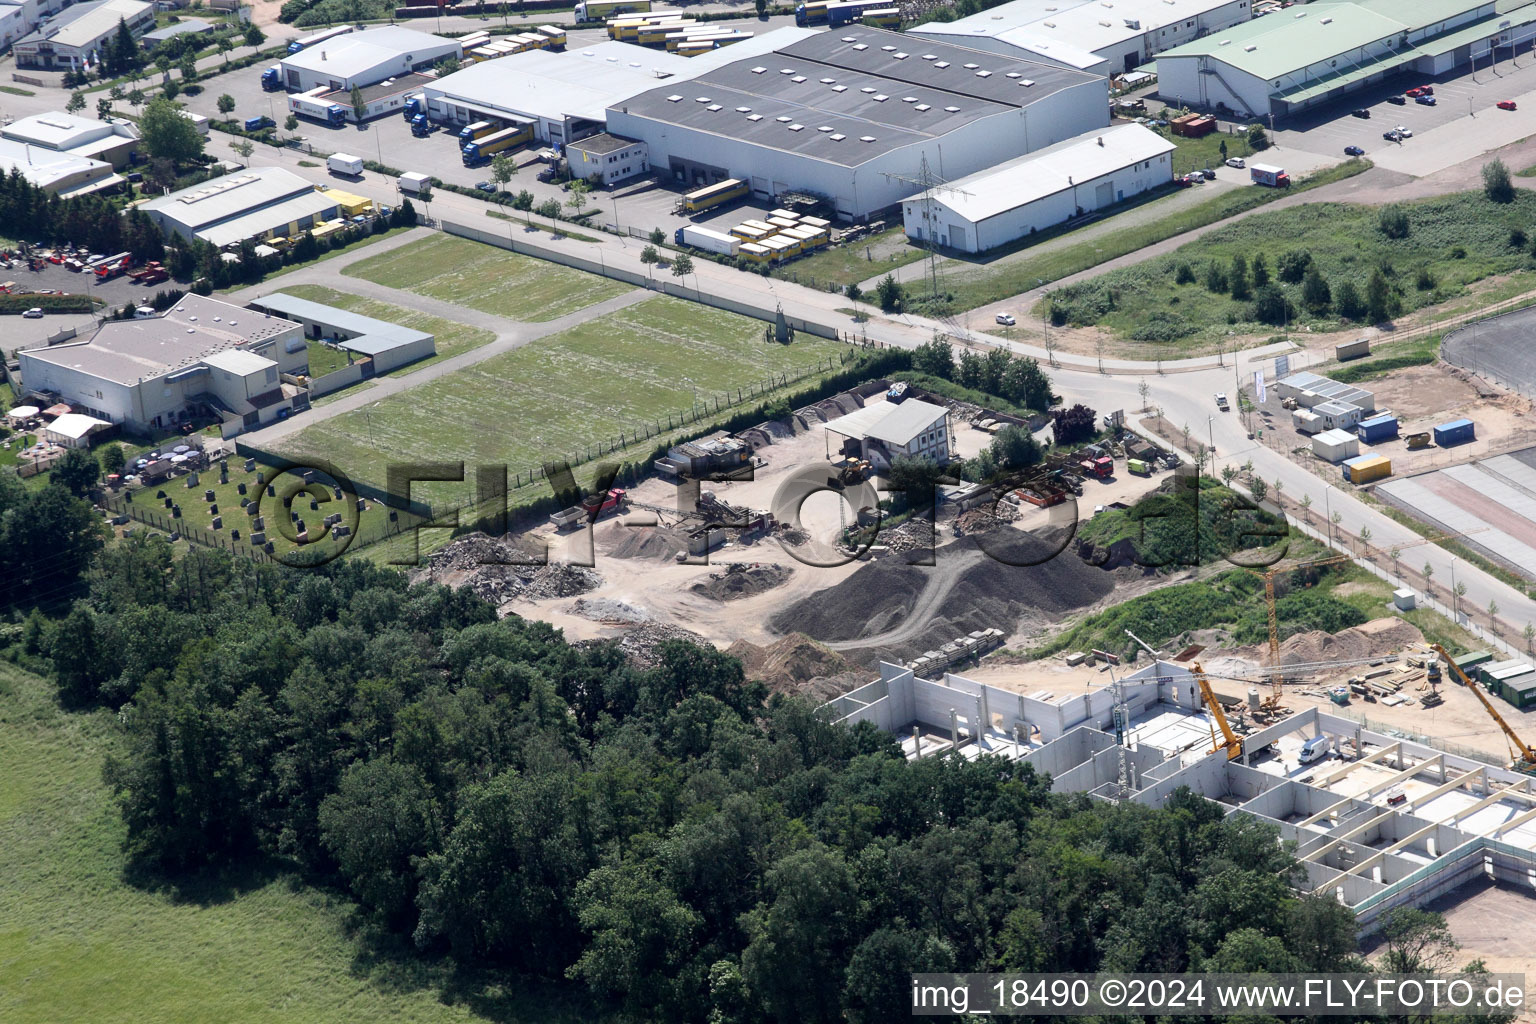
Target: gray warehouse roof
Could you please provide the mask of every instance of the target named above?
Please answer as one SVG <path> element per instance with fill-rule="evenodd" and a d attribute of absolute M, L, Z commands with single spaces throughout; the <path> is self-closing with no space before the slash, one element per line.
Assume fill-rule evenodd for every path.
<path fill-rule="evenodd" d="M 157 198 L 143 205 L 144 210 L 157 212 L 195 230 L 276 202 L 286 197 L 314 191 L 313 183 L 281 167 L 252 168 Z"/>
<path fill-rule="evenodd" d="M 250 303 L 253 308 L 302 321 L 311 321 L 329 328 L 358 335 L 341 343 L 341 347 L 366 355 L 374 355 L 421 341 L 433 339 L 433 335 L 331 306 L 279 292 L 264 296 Z"/>
<path fill-rule="evenodd" d="M 380 26 L 330 39 L 283 58 L 282 65 L 342 79 L 362 74 L 401 55 L 409 55 L 419 61 L 448 47 L 457 47 L 456 41 L 399 26 Z"/>
<path fill-rule="evenodd" d="M 173 370 L 195 366 L 208 355 L 251 345 L 299 326 L 291 321 L 269 316 L 211 298 L 188 294 L 162 316 L 139 320 L 115 321 L 103 325 L 88 340 L 24 351 L 23 355 L 126 385 Z"/>
<path fill-rule="evenodd" d="M 731 62 L 686 82 L 667 84 L 629 100 L 623 107 L 630 114 L 811 157 L 844 166 L 856 166 L 889 151 L 946 134 L 980 118 L 1019 108 L 1066 88 L 1100 80 L 1097 76 L 857 25 L 802 37 L 776 51 Z"/>
<path fill-rule="evenodd" d="M 875 403 L 828 422 L 825 428 L 847 437 L 871 438 L 899 446 L 906 446 L 916 437 L 947 416 L 947 408 L 917 399 L 909 399 L 901 403 L 883 402 Z"/>

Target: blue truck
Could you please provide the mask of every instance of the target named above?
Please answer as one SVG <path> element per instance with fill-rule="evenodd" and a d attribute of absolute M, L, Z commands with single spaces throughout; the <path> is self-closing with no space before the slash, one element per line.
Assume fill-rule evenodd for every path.
<path fill-rule="evenodd" d="M 244 122 L 244 130 L 247 132 L 255 132 L 270 127 L 275 127 L 275 122 L 268 116 L 263 115 L 257 117 L 247 118 Z"/>
<path fill-rule="evenodd" d="M 260 79 L 263 91 L 276 91 L 283 88 L 281 65 L 272 65 L 263 71 Z"/>
<path fill-rule="evenodd" d="M 417 113 L 410 121 L 412 135 L 419 138 L 429 136 L 433 130 L 433 126 L 426 113 Z"/>

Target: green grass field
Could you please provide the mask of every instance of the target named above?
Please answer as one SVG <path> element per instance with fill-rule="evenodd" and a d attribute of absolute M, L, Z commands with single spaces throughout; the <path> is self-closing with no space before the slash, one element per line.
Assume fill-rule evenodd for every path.
<path fill-rule="evenodd" d="M 328 458 L 356 478 L 383 483 L 387 463 L 410 461 L 463 461 L 468 465 L 506 463 L 512 473 L 609 438 L 689 409 L 694 391 L 683 378 L 691 377 L 700 398 L 839 355 L 843 345 L 806 336 L 789 346 L 763 343 L 761 322 L 668 297 L 656 297 L 384 399 L 379 403 L 314 424 L 282 443 L 281 450 L 291 456 L 312 455 Z M 467 501 L 472 483 L 421 486 L 431 500 Z"/>
<path fill-rule="evenodd" d="M 203 880 L 174 893 L 132 887 L 123 881 L 120 845 L 125 831 L 102 778 L 102 760 L 115 739 L 112 713 L 64 714 L 52 702 L 50 684 L 0 661 L 0 774 L 9 784 L 0 787 L 0 988 L 0 1019 L 10 1024 L 355 1024 L 362 1021 L 449 1024 L 494 1020 L 506 1024 L 601 1022 L 606 1017 L 516 988 L 470 979 L 453 1001 L 442 994 L 448 980 L 440 968 L 418 960 L 405 965 L 371 953 L 356 942 L 348 903 L 274 871 Z"/>
<path fill-rule="evenodd" d="M 630 286 L 462 238 L 443 234 L 356 262 L 342 271 L 345 275 L 463 305 L 485 312 L 525 322 L 540 322 L 554 319 L 631 290 Z"/>
<path fill-rule="evenodd" d="M 1275 328 L 1254 321 L 1251 301 L 1206 288 L 1206 270 L 1212 262 L 1226 270 L 1235 256 L 1265 254 L 1272 280 L 1277 281 L 1278 258 L 1288 250 L 1306 250 L 1335 294 L 1345 281 L 1352 282 L 1363 299 L 1371 272 L 1380 267 L 1404 314 L 1462 294 L 1468 285 L 1494 275 L 1515 273 L 1533 265 L 1528 243 L 1517 244 L 1536 215 L 1536 195 L 1520 189 L 1510 204 L 1494 203 L 1480 189 L 1402 205 L 1410 223 L 1407 237 L 1391 238 L 1380 228 L 1380 207 L 1337 203 L 1301 205 L 1258 214 L 1224 226 L 1170 253 L 1058 290 L 1048 300 L 1073 324 L 1097 323 L 1128 339 L 1181 346 L 1191 341 L 1209 343 L 1228 333 L 1263 334 Z M 1290 319 L 1290 330 L 1334 331 L 1357 328 L 1328 308 L 1308 312 L 1302 305 L 1300 284 L 1285 284 L 1286 294 L 1297 310 Z M 1188 263 L 1195 280 L 1177 283 L 1178 265 Z"/>
<path fill-rule="evenodd" d="M 822 249 L 810 255 L 796 259 L 775 269 L 773 277 L 824 287 L 828 282 L 844 286 L 871 278 L 924 258 L 927 251 L 907 244 L 904 227 L 899 225 L 851 243 Z"/>
<path fill-rule="evenodd" d="M 1247 158 L 1254 153 L 1248 143 L 1246 134 L 1228 135 L 1215 132 L 1198 138 L 1187 138 L 1171 134 L 1167 128 L 1158 131 L 1178 147 L 1173 154 L 1173 174 L 1179 175 L 1206 168 L 1218 168 L 1229 157 Z M 1221 146 L 1226 145 L 1226 156 L 1222 155 Z"/>
<path fill-rule="evenodd" d="M 442 360 L 479 347 L 495 339 L 492 332 L 407 308 L 317 285 L 297 285 L 284 290 L 289 294 L 433 334 L 436 351 L 436 355 L 393 370 L 383 376 L 403 376 Z M 342 361 L 335 369 L 345 365 L 345 356 Z M 318 346 L 311 344 L 311 355 Z"/>
<path fill-rule="evenodd" d="M 347 353 L 315 340 L 308 340 L 307 345 L 308 365 L 309 377 L 320 377 L 348 366 Z"/>

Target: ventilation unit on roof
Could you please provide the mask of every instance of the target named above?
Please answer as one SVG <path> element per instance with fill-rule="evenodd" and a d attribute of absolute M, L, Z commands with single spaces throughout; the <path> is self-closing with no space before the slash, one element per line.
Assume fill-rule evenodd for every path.
<path fill-rule="evenodd" d="M 674 103 L 679 102 L 684 98 L 680 95 L 674 94 L 666 97 L 667 101 Z"/>
<path fill-rule="evenodd" d="M 841 85 L 836 85 L 832 87 L 832 91 L 839 93 L 846 91 L 848 87 Z"/>
<path fill-rule="evenodd" d="M 909 55 L 903 52 L 898 52 L 893 55 L 894 59 L 902 60 L 907 59 Z"/>
<path fill-rule="evenodd" d="M 965 69 L 972 70 L 979 68 L 979 64 L 971 62 L 972 63 L 965 63 L 963 66 Z"/>
<path fill-rule="evenodd" d="M 819 80 L 822 84 L 833 84 L 836 80 L 830 77 L 826 77 Z"/>
<path fill-rule="evenodd" d="M 792 121 L 792 118 L 789 116 L 781 116 L 776 117 L 776 120 L 781 123 L 788 123 Z"/>
<path fill-rule="evenodd" d="M 1010 79 L 1017 79 L 1022 76 L 1017 72 L 1007 72 L 1006 77 Z"/>
<path fill-rule="evenodd" d="M 961 107 L 950 105 L 945 107 L 945 111 L 952 113 L 956 113 L 960 112 Z"/>
<path fill-rule="evenodd" d="M 796 75 L 791 78 L 791 82 L 798 84 L 803 83 L 807 80 L 806 76 L 800 75 Z"/>
<path fill-rule="evenodd" d="M 1326 17 L 1322 19 L 1321 24 L 1326 25 L 1332 23 L 1333 19 L 1332 17 Z"/>
<path fill-rule="evenodd" d="M 1046 27 L 1051 28 L 1056 28 L 1056 23 L 1052 21 L 1048 20 L 1043 23 Z"/>
<path fill-rule="evenodd" d="M 931 54 L 922 54 L 922 59 L 926 61 L 933 61 L 937 59 L 937 55 Z"/>
<path fill-rule="evenodd" d="M 896 50 L 896 47 L 893 45 L 885 45 L 881 47 L 882 51 L 888 52 L 892 52 Z"/>
<path fill-rule="evenodd" d="M 934 66 L 941 69 L 946 68 L 950 66 L 950 62 L 944 61 L 940 61 L 936 62 Z"/>
<path fill-rule="evenodd" d="M 1141 24 L 1139 19 L 1128 18 L 1124 20 L 1125 27 L 1134 30 L 1141 30 Z"/>
<path fill-rule="evenodd" d="M 993 73 L 987 70 L 976 71 L 975 76 L 981 78 L 985 78 L 990 77 Z"/>
<path fill-rule="evenodd" d="M 918 98 L 914 96 L 906 96 L 901 99 L 905 103 L 916 103 Z"/>
<path fill-rule="evenodd" d="M 877 102 L 885 102 L 889 98 L 887 94 L 877 94 L 872 97 L 872 99 Z"/>
<path fill-rule="evenodd" d="M 852 43 L 856 42 L 856 37 L 850 37 L 841 37 L 841 41 L 845 43 Z"/>
<path fill-rule="evenodd" d="M 833 141 L 842 141 L 847 137 L 841 133 L 833 133 L 828 137 Z"/>
<path fill-rule="evenodd" d="M 737 112 L 745 113 L 749 113 L 751 110 L 751 108 L 747 106 L 739 106 L 735 108 Z"/>
<path fill-rule="evenodd" d="M 867 143 L 872 143 L 876 141 L 875 137 L 866 135 L 860 137 L 860 141 Z"/>
<path fill-rule="evenodd" d="M 758 66 L 751 69 L 751 73 L 756 74 L 760 74 L 765 73 L 767 69 L 764 67 Z"/>
<path fill-rule="evenodd" d="M 757 114 L 748 114 L 747 120 L 754 122 L 760 121 L 763 119 L 763 115 Z"/>
<path fill-rule="evenodd" d="M 710 104 L 706 109 L 711 112 L 719 112 L 723 107 L 719 104 Z"/>
<path fill-rule="evenodd" d="M 924 112 L 930 110 L 931 106 L 927 104 L 919 103 L 914 108 L 915 111 Z"/>
<path fill-rule="evenodd" d="M 822 125 L 824 126 L 819 126 L 817 130 L 824 133 L 830 133 L 833 129 L 829 126 Z"/>
<path fill-rule="evenodd" d="M 1099 20 L 1098 23 L 1101 27 L 1105 27 L 1107 28 L 1112 27 L 1111 21 L 1105 20 Z"/>
<path fill-rule="evenodd" d="M 1223 46 L 1230 45 L 1231 41 L 1230 39 L 1227 39 L 1219 41 L 1218 45 Z"/>
<path fill-rule="evenodd" d="M 871 94 L 877 91 L 875 88 L 870 86 L 866 86 L 861 88 L 861 92 L 867 94 Z"/>
<path fill-rule="evenodd" d="M 860 44 L 856 44 L 851 48 L 857 51 L 862 51 L 868 48 L 866 44 L 858 43 Z"/>
<path fill-rule="evenodd" d="M 1254 44 L 1249 44 L 1244 47 L 1245 52 L 1254 52 L 1258 47 Z"/>
<path fill-rule="evenodd" d="M 796 69 L 790 68 L 781 68 L 779 73 L 786 75 L 793 74 Z"/>
<path fill-rule="evenodd" d="M 805 126 L 801 124 L 796 123 L 788 125 L 788 130 L 796 132 L 802 131 Z"/>
<path fill-rule="evenodd" d="M 1034 80 L 1026 79 L 1022 79 L 1019 83 L 1020 86 L 1025 87 L 1031 87 L 1035 84 Z"/>
<path fill-rule="evenodd" d="M 711 98 L 707 96 L 700 96 L 696 98 L 696 102 L 706 104 L 711 102 Z"/>

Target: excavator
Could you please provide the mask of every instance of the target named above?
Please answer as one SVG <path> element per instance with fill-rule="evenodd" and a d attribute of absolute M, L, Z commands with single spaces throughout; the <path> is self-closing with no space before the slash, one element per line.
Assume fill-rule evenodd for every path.
<path fill-rule="evenodd" d="M 1510 768 L 1525 774 L 1536 775 L 1536 751 L 1517 735 L 1485 694 L 1482 688 L 1470 680 L 1446 649 L 1438 644 L 1431 644 L 1432 648 L 1449 667 L 1462 684 L 1474 694 L 1505 735 L 1511 750 L 1512 758 Z M 1428 679 L 1432 687 L 1438 683 L 1439 671 L 1438 663 L 1431 661 L 1428 667 Z"/>

